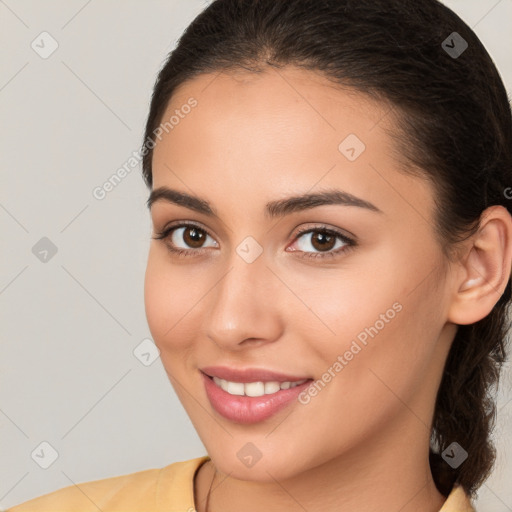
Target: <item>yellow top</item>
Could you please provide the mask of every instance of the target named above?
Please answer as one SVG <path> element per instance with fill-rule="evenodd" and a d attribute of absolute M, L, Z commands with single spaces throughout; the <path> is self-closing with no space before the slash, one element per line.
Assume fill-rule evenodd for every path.
<path fill-rule="evenodd" d="M 209 460 L 209 455 L 173 463 L 161 469 L 150 469 L 124 475 L 72 485 L 41 496 L 10 508 L 5 512 L 99 512 L 168 512 L 194 512 L 194 502 L 193 482 L 195 473 L 201 464 Z M 461 487 L 455 487 L 439 512 L 476 512 L 467 496 Z"/>

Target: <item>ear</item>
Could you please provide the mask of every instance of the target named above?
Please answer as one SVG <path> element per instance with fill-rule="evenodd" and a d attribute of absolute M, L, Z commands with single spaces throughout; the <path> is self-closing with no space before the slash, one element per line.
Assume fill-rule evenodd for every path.
<path fill-rule="evenodd" d="M 498 205 L 494 205 L 482 212 L 479 229 L 468 242 L 469 247 L 465 254 L 464 261 L 460 261 L 460 270 L 454 282 L 454 294 L 448 315 L 448 320 L 456 324 L 462 325 L 475 323 L 489 314 L 503 293 L 510 278 L 512 262 L 512 217 L 505 207 Z"/>

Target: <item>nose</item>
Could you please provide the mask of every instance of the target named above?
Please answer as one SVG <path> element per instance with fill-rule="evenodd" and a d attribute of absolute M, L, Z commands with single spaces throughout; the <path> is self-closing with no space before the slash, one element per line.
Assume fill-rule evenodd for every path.
<path fill-rule="evenodd" d="M 283 327 L 283 316 L 280 308 L 283 302 L 279 300 L 279 295 L 283 293 L 284 286 L 267 265 L 265 258 L 261 255 L 254 261 L 249 264 L 236 254 L 230 260 L 230 265 L 213 289 L 208 303 L 210 308 L 204 312 L 206 316 L 206 335 L 220 348 L 231 351 L 236 351 L 276 341 L 281 335 Z"/>

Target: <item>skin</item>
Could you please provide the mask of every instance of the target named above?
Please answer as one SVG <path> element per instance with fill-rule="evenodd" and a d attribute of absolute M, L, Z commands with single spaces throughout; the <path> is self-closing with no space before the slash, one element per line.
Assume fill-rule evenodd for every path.
<path fill-rule="evenodd" d="M 392 140 L 385 129 L 393 128 L 389 107 L 354 91 L 338 89 L 316 73 L 289 67 L 257 74 L 242 72 L 203 74 L 181 85 L 172 97 L 163 120 L 193 97 L 199 104 L 156 144 L 153 160 L 153 188 L 167 186 L 207 199 L 218 212 L 219 220 L 162 200 L 151 205 L 154 235 L 173 221 L 194 221 L 209 232 L 200 255 L 178 228 L 171 240 L 151 240 L 145 282 L 145 301 L 148 323 L 170 381 L 212 459 L 196 473 L 194 493 L 198 512 L 205 511 L 205 497 L 216 472 L 208 510 L 239 511 L 438 511 L 446 499 L 436 490 L 428 464 L 429 437 L 435 398 L 448 352 L 458 324 L 474 323 L 490 313 L 510 278 L 512 220 L 506 209 L 495 205 L 484 212 L 481 230 L 463 245 L 460 260 L 448 263 L 433 232 L 433 190 L 427 181 L 400 173 Z M 223 418 L 210 406 L 198 368 L 210 365 L 266 368 L 318 380 L 359 335 L 397 302 L 403 307 L 307 405 L 295 403 L 259 424 L 241 425 Z M 272 220 L 263 215 L 267 201 L 328 188 L 341 189 L 375 204 L 382 214 L 354 206 L 325 205 Z M 306 259 L 301 255 L 321 252 L 311 233 L 295 236 L 298 228 L 321 225 L 355 237 L 357 245 L 331 259 Z M 353 132 L 367 147 L 353 163 L 338 150 L 340 142 Z M 248 235 L 253 237 L 264 251 L 249 264 L 235 250 Z M 236 454 L 249 441 L 263 454 L 254 466 L 247 468 Z M 168 251 L 172 241 L 195 254 L 179 258 Z M 327 249 L 331 252 L 344 245 L 341 240 Z"/>

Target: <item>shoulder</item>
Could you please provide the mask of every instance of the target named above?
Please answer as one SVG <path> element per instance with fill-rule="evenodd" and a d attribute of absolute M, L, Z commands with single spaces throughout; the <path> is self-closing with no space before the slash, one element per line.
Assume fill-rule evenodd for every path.
<path fill-rule="evenodd" d="M 469 497 L 461 486 L 455 485 L 452 489 L 445 502 L 439 512 L 477 512 Z"/>
<path fill-rule="evenodd" d="M 126 512 L 144 510 L 148 512 L 164 510 L 170 506 L 181 506 L 188 503 L 187 507 L 193 507 L 193 477 L 197 468 L 209 457 L 204 456 L 192 459 L 176 462 L 162 468 L 150 469 L 104 479 L 84 482 L 68 486 L 17 505 L 4 512 L 96 512 L 100 509 L 104 512 Z"/>

